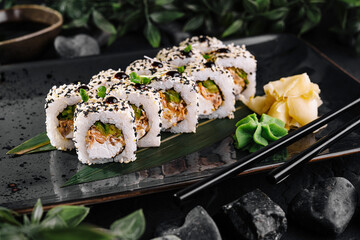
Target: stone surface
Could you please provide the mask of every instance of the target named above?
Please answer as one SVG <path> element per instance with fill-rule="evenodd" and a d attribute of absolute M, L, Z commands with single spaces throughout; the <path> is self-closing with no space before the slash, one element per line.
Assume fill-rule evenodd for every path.
<path fill-rule="evenodd" d="M 323 234 L 333 234 L 338 235 L 344 231 L 351 219 L 355 211 L 357 202 L 357 194 L 355 188 L 347 179 L 340 177 L 336 177 L 332 178 L 329 178 L 312 185 L 298 193 L 292 201 L 289 208 L 289 212 L 294 220 L 303 226 Z"/>
<path fill-rule="evenodd" d="M 191 210 L 187 215 L 185 219 L 185 223 L 181 227 L 177 228 L 171 228 L 163 231 L 160 235 L 162 236 L 175 235 L 181 239 L 192 240 L 221 240 L 220 233 L 214 221 L 206 211 L 205 209 L 200 206 L 197 206 Z"/>
<path fill-rule="evenodd" d="M 153 240 L 181 240 L 180 238 L 174 235 L 168 235 L 166 236 L 164 236 L 151 239 Z"/>
<path fill-rule="evenodd" d="M 280 239 L 284 232 L 286 232 L 287 226 L 287 220 L 284 211 L 265 194 L 261 190 L 257 189 L 248 193 L 247 193 L 233 202 L 223 206 L 223 211 L 226 216 L 233 227 L 240 236 L 246 239 Z"/>
<path fill-rule="evenodd" d="M 54 46 L 57 52 L 61 57 L 68 58 L 78 57 L 83 56 L 96 55 L 100 53 L 100 48 L 98 43 L 95 39 L 88 35 L 84 34 L 79 34 L 72 37 L 68 37 L 60 36 L 56 37 L 55 41 L 54 42 Z"/>

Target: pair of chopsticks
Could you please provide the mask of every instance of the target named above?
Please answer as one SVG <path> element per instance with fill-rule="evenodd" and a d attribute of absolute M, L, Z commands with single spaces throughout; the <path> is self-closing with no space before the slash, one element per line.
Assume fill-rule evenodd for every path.
<path fill-rule="evenodd" d="M 360 103 L 360 97 L 345 106 L 337 110 L 328 113 L 308 124 L 292 132 L 276 141 L 257 151 L 230 165 L 225 167 L 212 175 L 190 186 L 175 193 L 174 196 L 177 200 L 182 201 L 187 199 L 193 195 L 218 183 L 234 176 L 248 169 L 255 164 L 269 157 L 282 148 L 287 146 L 293 143 L 299 139 L 313 132 L 329 122 L 352 109 Z M 327 147 L 355 129 L 356 127 L 360 125 L 360 113 L 358 111 L 353 115 L 357 116 L 353 120 L 347 123 L 342 127 L 330 133 L 328 136 L 321 139 L 309 148 L 294 158 L 269 173 L 269 179 L 276 183 L 284 179 L 300 167 Z"/>

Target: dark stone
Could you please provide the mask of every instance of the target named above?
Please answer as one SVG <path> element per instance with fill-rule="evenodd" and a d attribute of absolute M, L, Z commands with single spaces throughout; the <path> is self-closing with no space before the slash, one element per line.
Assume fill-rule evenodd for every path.
<path fill-rule="evenodd" d="M 355 211 L 357 202 L 357 194 L 355 188 L 347 179 L 340 177 L 336 177 L 323 180 L 298 193 L 292 201 L 289 208 L 289 212 L 294 220 L 303 226 L 323 234 L 330 234 L 339 235 L 344 231 L 351 219 Z"/>
<path fill-rule="evenodd" d="M 181 239 L 192 240 L 221 240 L 220 233 L 214 221 L 206 211 L 201 206 L 197 206 L 190 211 L 187 215 L 185 219 L 185 223 L 181 227 L 177 228 L 172 228 L 165 230 L 161 233 L 161 236 L 165 236 L 174 235 Z"/>
<path fill-rule="evenodd" d="M 56 37 L 54 42 L 54 46 L 57 52 L 61 57 L 68 58 L 78 57 L 83 56 L 96 55 L 100 53 L 100 49 L 99 45 L 95 39 L 88 35 L 84 34 L 79 34 L 73 37 L 68 37 L 60 36 Z"/>
<path fill-rule="evenodd" d="M 244 195 L 233 202 L 223 206 L 223 212 L 233 227 L 240 236 L 246 239 L 280 239 L 282 235 L 287 229 L 287 220 L 284 211 L 265 194 L 261 190 L 257 189 Z"/>

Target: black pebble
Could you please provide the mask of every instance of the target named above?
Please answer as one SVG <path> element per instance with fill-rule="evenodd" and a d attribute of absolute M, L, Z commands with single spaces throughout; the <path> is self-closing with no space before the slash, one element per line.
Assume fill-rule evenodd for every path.
<path fill-rule="evenodd" d="M 289 211 L 292 218 L 301 225 L 307 228 L 326 235 L 331 234 L 338 235 L 344 231 L 354 214 L 357 202 L 357 196 L 355 188 L 347 179 L 340 177 L 335 177 L 333 178 L 329 178 L 311 186 L 297 194 L 290 204 Z"/>

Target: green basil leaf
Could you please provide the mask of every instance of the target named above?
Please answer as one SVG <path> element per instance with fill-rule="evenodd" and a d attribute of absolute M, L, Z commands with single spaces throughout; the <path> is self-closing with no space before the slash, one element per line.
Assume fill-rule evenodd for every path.
<path fill-rule="evenodd" d="M 39 230 L 36 234 L 34 238 L 34 239 L 39 240 L 74 240 L 112 240 L 113 236 L 107 232 L 102 230 L 93 228 L 94 227 L 82 226 L 77 226 L 79 227 L 67 228 L 44 229 Z"/>
<path fill-rule="evenodd" d="M 92 14 L 94 23 L 97 27 L 103 31 L 108 33 L 115 34 L 117 33 L 116 29 L 113 24 L 108 21 L 101 13 L 94 9 Z"/>
<path fill-rule="evenodd" d="M 151 46 L 155 48 L 159 47 L 160 43 L 161 37 L 160 33 L 157 27 L 155 27 L 152 23 L 148 21 L 146 25 L 144 30 L 144 34 L 148 41 L 151 45 Z"/>
<path fill-rule="evenodd" d="M 150 17 L 154 22 L 159 23 L 164 23 L 171 22 L 184 16 L 184 13 L 179 11 L 163 11 L 161 12 L 154 12 L 150 14 Z"/>
<path fill-rule="evenodd" d="M 259 11 L 262 12 L 267 11 L 269 9 L 270 5 L 270 0 L 256 0 L 257 3 L 259 7 Z"/>
<path fill-rule="evenodd" d="M 136 72 L 131 72 L 129 76 L 130 76 L 130 81 L 137 84 L 138 84 L 142 83 L 140 82 L 141 80 L 140 76 L 137 74 L 136 73 Z"/>
<path fill-rule="evenodd" d="M 74 227 L 81 223 L 88 214 L 89 212 L 89 208 L 81 206 L 60 206 L 52 209 L 48 212 L 45 219 L 51 218 L 55 216 L 57 216 L 61 218 L 66 224 L 66 225 L 70 227 Z"/>
<path fill-rule="evenodd" d="M 3 223 L 8 223 L 16 226 L 20 226 L 21 224 L 13 217 L 18 215 L 17 213 L 11 210 L 0 206 L 0 222 Z"/>
<path fill-rule="evenodd" d="M 307 17 L 312 23 L 317 24 L 320 22 L 321 18 L 321 10 L 319 8 L 315 7 L 311 7 L 306 11 L 306 15 Z"/>
<path fill-rule="evenodd" d="M 240 19 L 239 19 L 235 21 L 223 32 L 222 37 L 224 38 L 237 32 L 241 29 L 243 25 L 243 21 Z"/>
<path fill-rule="evenodd" d="M 197 29 L 203 24 L 204 20 L 204 15 L 198 15 L 194 17 L 193 17 L 184 25 L 183 30 L 185 32 L 193 31 Z"/>
<path fill-rule="evenodd" d="M 32 213 L 31 221 L 36 224 L 39 223 L 42 217 L 43 213 L 43 208 L 41 202 L 40 198 L 39 200 L 38 198 L 37 202 L 34 207 Z"/>
<path fill-rule="evenodd" d="M 281 7 L 287 5 L 288 1 L 287 3 L 287 0 L 272 0 L 272 4 L 276 7 Z"/>
<path fill-rule="evenodd" d="M 141 209 L 132 213 L 125 217 L 114 222 L 110 227 L 111 230 L 114 236 L 123 239 L 135 240 L 140 238 L 143 234 L 145 230 L 145 218 L 142 209 Z"/>
<path fill-rule="evenodd" d="M 44 228 L 50 229 L 61 228 L 65 228 L 69 226 L 67 224 L 60 216 L 56 215 L 52 215 L 54 216 L 47 217 L 41 222 L 41 226 Z"/>
<path fill-rule="evenodd" d="M 258 3 L 254 0 L 244 0 L 242 1 L 243 5 L 243 6 L 247 12 L 252 13 L 257 13 L 259 9 Z"/>
<path fill-rule="evenodd" d="M 100 86 L 98 89 L 98 93 L 97 94 L 100 98 L 104 98 L 106 94 L 106 87 L 104 86 Z"/>
<path fill-rule="evenodd" d="M 301 35 L 313 28 L 313 27 L 317 25 L 314 22 L 307 20 L 306 19 L 303 23 L 299 33 L 299 35 Z"/>
<path fill-rule="evenodd" d="M 274 9 L 270 11 L 263 13 L 262 16 L 270 20 L 277 20 L 285 17 L 289 11 L 289 9 L 285 7 L 281 7 L 281 8 Z"/>
<path fill-rule="evenodd" d="M 175 0 L 155 0 L 155 4 L 160 6 L 170 4 Z"/>

